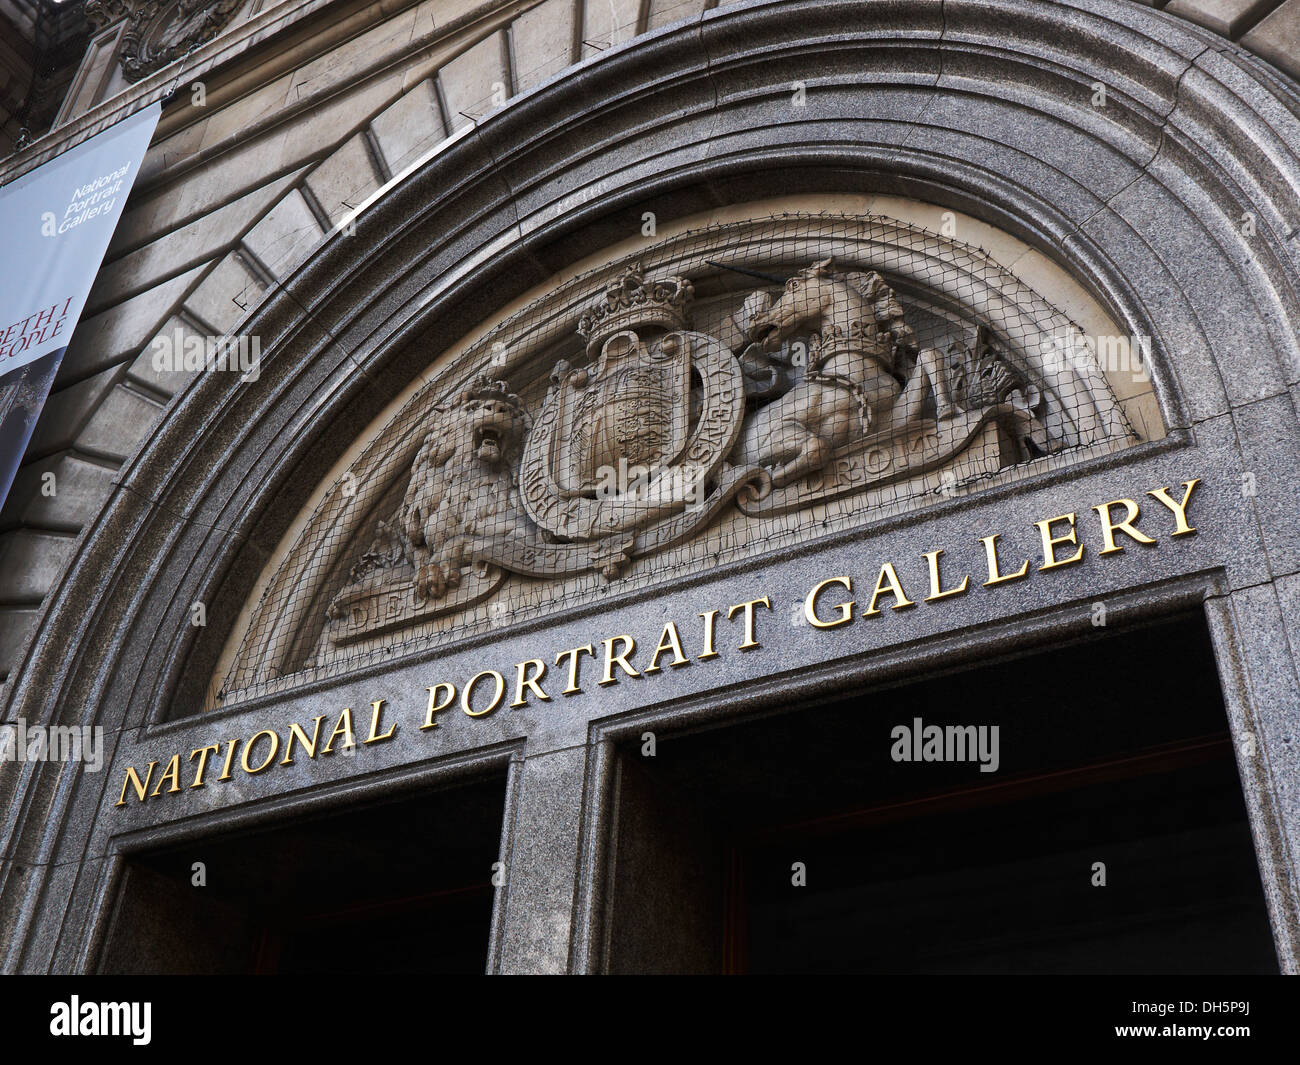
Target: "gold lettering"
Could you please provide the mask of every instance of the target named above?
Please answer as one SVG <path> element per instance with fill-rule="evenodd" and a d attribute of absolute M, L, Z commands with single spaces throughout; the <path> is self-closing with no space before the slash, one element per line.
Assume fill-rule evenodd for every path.
<path fill-rule="evenodd" d="M 483 716 L 494 710 L 503 701 L 505 690 L 505 681 L 502 675 L 494 670 L 485 670 L 475 675 L 467 684 L 462 695 L 462 710 L 471 717 Z M 496 682 L 496 691 L 490 703 L 484 710 L 476 711 L 472 709 L 472 693 L 475 686 L 480 679 L 489 676 L 494 677 Z"/>
<path fill-rule="evenodd" d="M 1040 567 L 1040 571 L 1079 562 L 1083 557 L 1084 549 L 1081 544 L 1074 554 L 1064 559 L 1056 559 L 1054 551 L 1056 545 L 1066 543 L 1077 544 L 1077 535 L 1075 527 L 1075 513 L 1071 513 L 1035 522 L 1040 532 L 1044 562 Z M 1050 525 L 1059 521 L 1069 522 L 1070 531 L 1062 536 L 1053 536 Z"/>
<path fill-rule="evenodd" d="M 241 763 L 246 773 L 253 774 L 265 770 L 274 761 L 279 745 L 279 738 L 276 732 L 269 729 L 260 731 L 250 738 L 241 757 Z M 250 767 L 249 757 L 258 739 L 264 736 L 269 736 L 271 740 L 271 748 L 265 761 L 256 768 Z"/>
<path fill-rule="evenodd" d="M 383 703 L 387 700 L 381 699 L 372 701 L 372 715 L 368 737 L 364 744 L 384 741 L 393 738 L 397 729 L 397 722 L 393 723 L 388 731 L 382 735 L 378 733 L 382 712 Z"/>
<path fill-rule="evenodd" d="M 237 739 L 227 741 L 228 745 L 221 776 L 219 776 L 218 781 L 224 781 L 230 779 L 234 752 L 240 741 Z"/>
<path fill-rule="evenodd" d="M 821 621 L 816 613 L 817 599 L 822 590 L 833 583 L 843 587 L 846 592 L 852 593 L 851 579 L 846 576 L 837 576 L 821 581 L 809 592 L 804 602 L 804 615 L 807 622 L 815 628 L 824 629 L 833 628 L 852 621 L 852 609 L 856 602 L 851 599 L 836 605 L 833 609 L 837 611 L 836 617 L 828 621 Z"/>
<path fill-rule="evenodd" d="M 1125 549 L 1115 543 L 1115 531 L 1121 531 L 1138 543 L 1155 544 L 1155 540 L 1143 533 L 1131 524 L 1139 515 L 1139 507 L 1134 500 L 1125 498 L 1092 507 L 1098 513 L 1102 523 L 1104 546 L 1099 555 L 1121 552 Z M 1126 509 L 1126 514 L 1123 520 L 1114 522 L 1109 509 L 1122 504 Z"/>
<path fill-rule="evenodd" d="M 966 593 L 969 583 L 969 575 L 965 575 L 960 585 L 952 589 L 942 590 L 942 583 L 940 574 L 939 557 L 945 552 L 941 549 L 925 553 L 924 557 L 927 559 L 929 573 L 931 593 L 925 599 L 926 603 Z"/>
<path fill-rule="evenodd" d="M 744 641 L 740 644 L 738 649 L 742 651 L 758 648 L 760 645 L 755 637 L 755 607 L 760 605 L 770 610 L 772 605 L 766 595 L 760 598 L 729 607 L 727 617 L 729 621 L 739 609 L 744 611 L 745 633 Z"/>
<path fill-rule="evenodd" d="M 201 748 L 195 749 L 190 755 L 188 760 L 193 761 L 195 755 L 201 755 L 194 780 L 190 788 L 204 787 L 203 777 L 209 753 L 217 753 L 220 749 L 220 744 L 214 744 Z"/>
<path fill-rule="evenodd" d="M 615 664 L 619 665 L 629 677 L 635 678 L 640 676 L 639 672 L 634 669 L 627 660 L 627 656 L 635 652 L 635 642 L 630 635 L 620 635 L 601 641 L 605 644 L 604 667 L 604 675 L 598 683 L 603 686 L 618 682 L 613 675 L 613 668 Z M 613 646 L 616 641 L 620 642 L 621 648 L 620 654 L 614 655 Z"/>
<path fill-rule="evenodd" d="M 896 601 L 891 608 L 896 610 L 914 606 L 914 602 L 908 599 L 905 595 L 898 576 L 892 563 L 886 562 L 881 568 L 876 585 L 867 609 L 863 612 L 863 616 L 874 616 L 881 612 L 876 605 L 879 597 L 887 592 L 893 596 Z"/>
<path fill-rule="evenodd" d="M 700 661 L 719 656 L 715 646 L 715 623 L 718 610 L 711 610 L 706 613 L 701 613 L 697 615 L 705 621 L 704 641 L 704 650 L 697 656 Z"/>
<path fill-rule="evenodd" d="M 175 754 L 169 762 L 166 769 L 160 777 L 150 797 L 158 797 L 164 784 L 170 776 L 172 786 L 168 789 L 169 793 L 180 792 L 179 779 L 180 765 L 179 754 Z"/>
<path fill-rule="evenodd" d="M 346 742 L 341 747 L 346 748 L 355 747 L 355 738 L 353 730 L 351 708 L 344 708 L 335 727 L 322 751 L 325 755 L 332 753 L 333 746 L 335 739 L 341 735 L 345 737 Z"/>
<path fill-rule="evenodd" d="M 1004 575 L 1000 574 L 996 546 L 996 542 L 1001 534 L 994 535 L 980 538 L 985 545 L 989 578 L 983 585 L 984 587 L 1025 577 L 1028 571 L 1029 565 L 1028 559 L 1017 572 Z"/>
<path fill-rule="evenodd" d="M 542 701 L 550 701 L 550 697 L 540 686 L 539 682 L 544 677 L 547 668 L 543 660 L 537 659 L 531 659 L 517 664 L 517 673 L 516 696 L 510 705 L 513 708 L 524 706 L 527 701 L 524 695 L 525 688 L 529 689 Z M 536 667 L 536 673 L 531 677 L 527 676 L 527 669 L 530 665 Z"/>
<path fill-rule="evenodd" d="M 428 687 L 429 697 L 426 721 L 419 729 L 425 730 L 435 728 L 434 714 L 446 709 L 456 700 L 457 690 L 455 685 L 447 682 L 440 682 L 431 687 Z M 446 689 L 447 693 L 446 698 L 441 702 L 437 702 L 439 689 Z"/>
<path fill-rule="evenodd" d="M 1176 516 L 1176 531 L 1171 535 L 1176 536 L 1195 533 L 1196 529 L 1188 524 L 1186 513 L 1186 509 L 1194 488 L 1201 480 L 1197 478 L 1182 483 L 1185 492 L 1181 503 L 1175 503 L 1169 495 L 1167 487 L 1158 488 L 1147 493 L 1161 502 Z"/>
<path fill-rule="evenodd" d="M 644 675 L 661 670 L 658 662 L 661 655 L 670 650 L 673 652 L 673 660 L 669 662 L 669 667 L 677 667 L 689 664 L 689 659 L 684 653 L 677 628 L 674 623 L 670 621 L 665 626 L 659 642 L 652 656 L 650 664 L 643 670 Z"/>
<path fill-rule="evenodd" d="M 571 649 L 562 652 L 557 656 L 556 663 L 558 667 L 567 655 L 570 659 L 569 666 L 569 683 L 561 694 L 570 695 L 581 691 L 578 682 L 580 654 L 585 653 L 594 656 L 594 648 L 589 644 L 584 646 Z"/>
<path fill-rule="evenodd" d="M 119 801 L 113 805 L 120 806 L 125 805 L 125 797 L 127 786 L 132 786 L 135 791 L 140 802 L 145 802 L 148 785 L 152 777 L 152 773 L 158 763 L 152 760 L 148 767 L 148 771 L 142 783 L 134 767 L 127 768 Z"/>
<path fill-rule="evenodd" d="M 303 728 L 297 723 L 291 723 L 289 736 L 286 742 L 286 750 L 285 755 L 280 764 L 285 765 L 293 764 L 293 750 L 295 739 L 306 749 L 309 758 L 315 758 L 321 725 L 325 715 L 314 717 L 315 727 L 312 737 L 309 741 Z"/>

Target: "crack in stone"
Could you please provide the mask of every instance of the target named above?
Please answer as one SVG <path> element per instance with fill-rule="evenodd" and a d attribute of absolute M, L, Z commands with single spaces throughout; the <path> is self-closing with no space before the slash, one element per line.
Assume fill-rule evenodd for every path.
<path fill-rule="evenodd" d="M 933 95 L 925 101 L 911 122 L 908 132 L 894 151 L 891 162 L 897 162 L 908 148 L 914 135 L 920 132 L 923 121 L 941 94 L 939 86 L 944 76 L 944 44 L 946 40 L 947 25 L 946 16 L 946 0 L 940 0 L 941 27 L 939 36 L 935 42 L 939 68 L 935 78 L 930 87 L 935 90 Z"/>
<path fill-rule="evenodd" d="M 1177 78 L 1170 108 L 1163 116 L 1158 133 L 1157 145 L 1151 156 L 1142 166 L 1139 172 L 1119 189 L 1106 198 L 1102 205 L 1082 222 L 1074 225 L 1076 232 L 1082 233 L 1084 228 L 1100 215 L 1111 208 L 1114 201 L 1125 193 L 1150 172 L 1150 168 L 1163 152 L 1169 120 L 1180 104 L 1181 88 L 1184 78 L 1203 54 L 1212 48 L 1207 45 L 1189 60 Z"/>
<path fill-rule="evenodd" d="M 180 524 L 189 525 L 211 531 L 219 532 L 229 536 L 260 551 L 260 547 L 245 534 L 235 529 L 217 524 L 208 524 L 197 519 L 179 514 L 171 507 L 121 480 L 114 479 L 111 484 L 143 501 L 151 508 L 167 515 Z"/>

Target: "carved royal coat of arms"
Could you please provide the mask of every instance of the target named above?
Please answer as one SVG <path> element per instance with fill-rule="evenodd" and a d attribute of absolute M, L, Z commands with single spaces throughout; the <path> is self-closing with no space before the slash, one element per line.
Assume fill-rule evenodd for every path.
<path fill-rule="evenodd" d="M 821 259 L 785 279 L 780 295 L 758 290 L 745 300 L 737 329 L 726 339 L 690 328 L 694 284 L 684 277 L 650 278 L 635 264 L 603 288 L 577 326 L 584 358 L 555 363 L 541 407 L 530 413 L 504 380 L 485 375 L 437 412 L 395 512 L 378 523 L 376 537 L 329 605 L 325 637 L 331 645 L 346 644 L 456 610 L 492 595 L 511 574 L 540 580 L 595 570 L 614 581 L 630 562 L 691 538 L 731 507 L 753 517 L 778 515 L 904 480 L 956 469 L 964 478 L 990 473 L 1059 448 L 1041 418 L 1044 397 L 1029 372 L 1006 353 L 988 327 L 946 351 L 920 345 L 895 292 L 878 272 L 836 269 L 832 259 Z M 806 358 L 795 366 L 788 341 L 806 336 Z"/>

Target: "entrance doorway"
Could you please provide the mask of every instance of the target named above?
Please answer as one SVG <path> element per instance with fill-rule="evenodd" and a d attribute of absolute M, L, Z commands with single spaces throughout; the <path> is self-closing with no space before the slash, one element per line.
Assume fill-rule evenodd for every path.
<path fill-rule="evenodd" d="M 499 854 L 506 783 L 505 775 L 257 830 L 229 834 L 130 857 L 98 969 L 106 973 L 482 974 L 487 966 L 493 901 L 492 866 Z M 203 885 L 195 882 L 201 866 Z"/>
<path fill-rule="evenodd" d="M 1204 619 L 1193 615 L 975 668 L 674 737 L 660 737 L 654 757 L 644 757 L 640 743 L 619 752 L 606 914 L 609 971 L 889 973 L 1192 973 L 1278 971 L 1233 749 Z"/>

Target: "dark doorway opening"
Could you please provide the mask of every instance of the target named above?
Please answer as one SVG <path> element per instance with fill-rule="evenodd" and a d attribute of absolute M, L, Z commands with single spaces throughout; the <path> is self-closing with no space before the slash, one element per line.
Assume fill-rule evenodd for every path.
<path fill-rule="evenodd" d="M 385 802 L 134 855 L 128 860 L 99 968 L 106 973 L 482 974 L 487 964 L 493 901 L 492 864 L 498 860 L 506 783 L 504 775 Z M 197 887 L 195 863 L 201 863 L 206 885 Z"/>
<path fill-rule="evenodd" d="M 1231 739 L 1204 619 L 1183 617 L 1021 657 L 675 737 L 660 737 L 653 758 L 632 744 L 618 753 L 606 913 L 608 971 L 935 973 L 1193 973 L 1278 971 Z M 920 752 L 897 728 L 934 739 L 933 725 L 955 738 L 929 752 L 974 755 L 973 760 L 897 760 Z M 996 726 L 997 769 L 981 773 L 980 745 L 966 726 Z M 983 755 L 992 755 L 994 733 L 986 730 Z"/>

